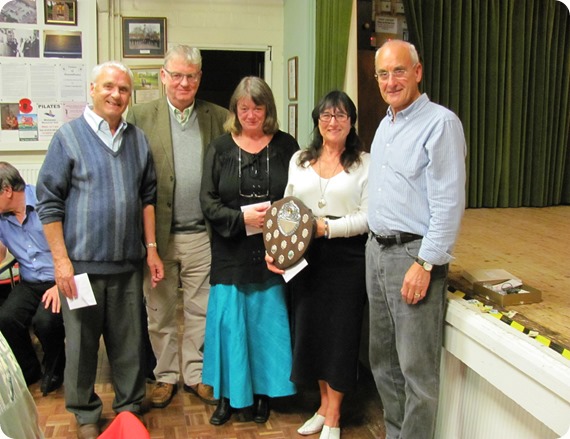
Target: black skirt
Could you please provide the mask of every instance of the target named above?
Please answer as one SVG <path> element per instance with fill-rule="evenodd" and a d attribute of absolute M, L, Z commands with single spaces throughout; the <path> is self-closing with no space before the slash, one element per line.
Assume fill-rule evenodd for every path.
<path fill-rule="evenodd" d="M 305 256 L 309 265 L 289 282 L 291 294 L 293 343 L 293 364 L 291 380 L 299 384 L 312 384 L 319 380 L 324 380 L 335 390 L 345 393 L 355 389 L 357 380 L 359 349 L 364 305 L 366 301 L 365 272 L 365 252 L 366 234 L 350 238 L 316 239 Z"/>

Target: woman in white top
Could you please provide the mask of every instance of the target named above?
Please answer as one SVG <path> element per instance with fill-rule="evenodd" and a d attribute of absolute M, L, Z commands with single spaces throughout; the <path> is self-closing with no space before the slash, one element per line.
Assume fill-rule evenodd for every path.
<path fill-rule="evenodd" d="M 297 430 L 302 436 L 321 432 L 320 439 L 339 438 L 341 405 L 345 393 L 356 389 L 359 347 L 364 304 L 366 300 L 365 279 L 365 245 L 367 231 L 367 181 L 370 155 L 364 151 L 355 127 L 357 117 L 355 105 L 345 92 L 334 91 L 327 94 L 311 112 L 315 127 L 313 140 L 307 149 L 297 152 L 291 159 L 285 196 L 295 196 L 305 203 L 317 218 L 315 237 L 305 257 L 309 265 L 289 282 L 292 297 L 294 344 L 292 381 L 299 384 L 319 383 L 321 399 L 317 413 Z M 268 268 L 275 272 L 284 273 L 273 265 L 271 257 L 267 256 Z"/>

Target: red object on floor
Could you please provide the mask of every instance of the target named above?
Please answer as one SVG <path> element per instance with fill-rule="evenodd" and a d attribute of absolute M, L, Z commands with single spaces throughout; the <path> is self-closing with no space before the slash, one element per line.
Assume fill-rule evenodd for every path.
<path fill-rule="evenodd" d="M 119 413 L 104 432 L 98 436 L 98 439 L 151 439 L 148 431 L 141 421 L 132 413 L 127 411 L 124 411 Z"/>

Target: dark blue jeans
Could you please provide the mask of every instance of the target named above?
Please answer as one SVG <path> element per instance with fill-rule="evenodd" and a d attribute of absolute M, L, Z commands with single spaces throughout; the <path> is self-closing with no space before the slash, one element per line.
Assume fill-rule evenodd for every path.
<path fill-rule="evenodd" d="M 448 265 L 436 266 L 432 271 L 430 284 L 425 298 L 416 305 L 409 305 L 403 300 L 400 292 L 404 277 L 417 255 L 421 244 L 421 240 L 400 245 L 384 246 L 369 238 L 366 249 L 366 277 L 370 314 L 370 361 L 374 378 L 383 404 L 387 439 L 433 439 L 436 422 L 439 391 L 439 377 L 446 298 Z"/>
<path fill-rule="evenodd" d="M 41 376 L 41 367 L 32 343 L 29 330 L 31 325 L 41 344 L 44 354 L 45 369 L 56 367 L 55 373 L 62 374 L 65 362 L 64 351 L 65 334 L 62 313 L 52 313 L 51 309 L 45 309 L 41 299 L 46 290 L 53 286 L 54 282 L 32 283 L 22 281 L 16 285 L 0 308 L 0 329 L 11 348 L 19 364 L 28 385 L 36 381 Z"/>

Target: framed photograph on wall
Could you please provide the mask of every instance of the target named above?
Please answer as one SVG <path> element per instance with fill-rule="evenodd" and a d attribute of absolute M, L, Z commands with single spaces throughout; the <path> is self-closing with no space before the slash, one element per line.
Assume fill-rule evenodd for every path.
<path fill-rule="evenodd" d="M 297 104 L 289 104 L 288 107 L 288 133 L 292 135 L 296 140 L 297 138 Z"/>
<path fill-rule="evenodd" d="M 137 104 L 151 101 L 162 97 L 164 92 L 162 82 L 160 76 L 160 66 L 130 66 L 134 78 L 133 85 L 132 104 Z"/>
<path fill-rule="evenodd" d="M 163 58 L 166 51 L 166 18 L 132 17 L 122 17 L 122 27 L 123 57 L 141 58 Z"/>
<path fill-rule="evenodd" d="M 298 72 L 298 57 L 293 57 L 288 60 L 288 96 L 289 100 L 297 100 L 298 90 L 297 80 Z"/>
<path fill-rule="evenodd" d="M 75 25 L 77 25 L 77 0 L 44 0 L 44 6 L 45 24 Z"/>

